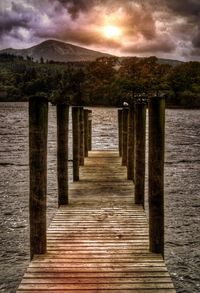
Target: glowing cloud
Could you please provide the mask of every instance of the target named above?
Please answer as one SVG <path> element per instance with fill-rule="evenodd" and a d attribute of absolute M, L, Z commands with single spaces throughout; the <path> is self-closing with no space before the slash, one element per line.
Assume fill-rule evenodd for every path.
<path fill-rule="evenodd" d="M 103 34 L 106 38 L 113 39 L 119 39 L 117 38 L 121 37 L 122 33 L 122 31 L 119 27 L 111 25 L 106 25 L 108 26 L 103 27 Z"/>

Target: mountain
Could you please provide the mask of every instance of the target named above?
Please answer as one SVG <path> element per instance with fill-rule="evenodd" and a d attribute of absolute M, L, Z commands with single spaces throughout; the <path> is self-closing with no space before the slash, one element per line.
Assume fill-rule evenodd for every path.
<path fill-rule="evenodd" d="M 0 50 L 0 54 L 6 53 L 15 55 L 19 55 L 25 57 L 29 56 L 34 58 L 34 60 L 40 60 L 42 56 L 44 60 L 50 60 L 62 62 L 88 61 L 93 61 L 101 57 L 109 57 L 114 56 L 109 54 L 96 51 L 87 49 L 82 47 L 59 41 L 55 40 L 47 40 L 32 47 L 25 49 L 15 49 L 11 48 Z M 161 64 L 171 64 L 173 67 L 182 63 L 181 61 L 166 59 L 160 59 L 159 57 L 158 62 Z M 119 60 L 122 60 L 129 57 L 120 57 Z"/>
<path fill-rule="evenodd" d="M 5 53 L 16 55 L 19 55 L 25 57 L 29 56 L 34 58 L 36 60 L 40 60 L 41 56 L 42 58 L 43 56 L 44 60 L 50 60 L 62 62 L 86 61 L 92 61 L 97 59 L 98 58 L 103 57 L 107 57 L 111 56 L 111 55 L 88 49 L 77 46 L 67 43 L 55 40 L 47 40 L 35 46 L 25 49 L 15 49 L 11 48 L 5 49 L 0 51 L 0 54 Z"/>

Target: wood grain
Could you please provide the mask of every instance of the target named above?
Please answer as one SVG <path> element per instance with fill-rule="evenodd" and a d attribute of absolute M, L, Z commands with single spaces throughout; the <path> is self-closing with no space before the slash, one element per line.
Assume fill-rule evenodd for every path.
<path fill-rule="evenodd" d="M 134 204 L 134 187 L 132 182 L 125 179 L 127 172 L 126 167 L 121 166 L 121 160 L 117 151 L 91 151 L 85 161 L 85 166 L 80 168 L 80 181 L 72 183 L 69 189 L 69 205 L 60 207 L 48 229 L 47 238 L 47 253 L 43 255 L 36 255 L 29 266 L 18 289 L 17 293 L 68 292 L 103 292 L 174 293 L 175 290 L 161 254 L 149 253 L 149 235 L 148 222 L 142 206 Z"/>

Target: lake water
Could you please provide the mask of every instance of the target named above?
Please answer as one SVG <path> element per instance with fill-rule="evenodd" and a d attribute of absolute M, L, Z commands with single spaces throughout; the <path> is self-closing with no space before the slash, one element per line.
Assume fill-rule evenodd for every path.
<path fill-rule="evenodd" d="M 200 110 L 166 110 L 166 148 L 165 171 L 165 259 L 174 283 L 178 292 L 196 293 L 200 292 L 200 194 Z M 27 103 L 0 103 L 0 208 L 1 212 L 0 231 L 0 292 L 15 292 L 29 262 L 29 217 L 28 213 L 29 193 L 28 147 L 28 114 Z M 105 149 L 110 148 L 117 148 L 117 111 L 113 109 L 98 109 L 93 109 L 93 148 Z M 49 116 L 48 157 L 48 224 L 51 219 L 57 207 L 56 160 L 56 138 L 55 107 L 50 106 Z M 70 160 L 70 182 L 72 178 L 71 170 L 72 163 Z M 71 145 L 71 123 L 70 130 L 69 145 Z M 72 159 L 71 148 L 70 149 L 70 159 Z"/>

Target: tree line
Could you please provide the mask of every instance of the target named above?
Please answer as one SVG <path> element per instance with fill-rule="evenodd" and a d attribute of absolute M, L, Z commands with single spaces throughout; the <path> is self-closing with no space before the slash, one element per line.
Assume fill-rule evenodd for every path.
<path fill-rule="evenodd" d="M 50 61 L 46 61 L 41 57 L 40 62 L 36 62 L 30 57 L 24 58 L 20 56 L 16 56 L 7 54 L 0 54 L 0 101 L 26 101 L 33 96 L 42 96 L 47 98 L 54 104 L 61 102 L 66 102 L 73 105 L 84 105 L 121 106 L 124 102 L 133 103 L 138 96 L 147 97 L 154 95 L 165 94 L 168 107 L 200 108 L 200 62 L 186 62 L 173 66 L 169 64 L 160 64 L 156 57 L 141 58 L 133 57 L 128 58 L 106 57 L 99 58 L 95 61 L 89 62 L 69 62 L 67 63 Z"/>

